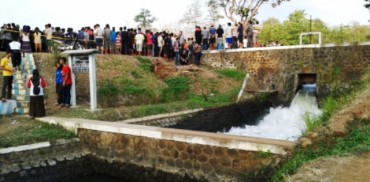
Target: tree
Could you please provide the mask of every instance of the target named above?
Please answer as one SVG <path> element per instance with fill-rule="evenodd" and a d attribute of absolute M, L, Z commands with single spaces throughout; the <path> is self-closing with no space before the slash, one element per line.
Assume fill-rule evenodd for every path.
<path fill-rule="evenodd" d="M 280 41 L 284 39 L 285 35 L 285 33 L 284 28 L 282 24 L 278 19 L 274 18 L 270 18 L 263 22 L 262 27 L 263 25 L 263 30 L 262 30 L 260 35 L 259 42 L 265 45 L 269 43 L 271 41 Z"/>
<path fill-rule="evenodd" d="M 364 4 L 365 8 L 369 9 L 370 12 L 370 0 L 365 0 L 365 6 Z"/>
<path fill-rule="evenodd" d="M 149 10 L 145 9 L 141 9 L 141 12 L 139 14 L 134 17 L 134 21 L 137 22 L 139 27 L 141 27 L 145 29 L 151 26 L 151 24 L 157 20 L 157 18 L 152 16 L 151 12 Z"/>
<path fill-rule="evenodd" d="M 220 6 L 223 8 L 225 16 L 231 21 L 234 23 L 238 23 L 238 21 L 242 22 L 245 28 L 248 22 L 253 19 L 254 16 L 258 13 L 258 9 L 264 4 L 266 4 L 271 1 L 272 6 L 275 7 L 280 4 L 284 1 L 291 1 L 289 0 L 216 0 L 218 1 Z"/>
<path fill-rule="evenodd" d="M 184 22 L 189 25 L 199 25 L 201 17 L 202 17 L 201 6 L 198 0 L 194 0 L 192 4 L 187 8 L 188 10 L 183 16 L 183 17 L 180 21 L 180 22 Z"/>
<path fill-rule="evenodd" d="M 207 5 L 209 13 L 209 16 L 213 24 L 217 24 L 218 20 L 223 19 L 221 18 L 225 18 L 221 15 L 220 14 L 219 10 L 220 6 L 218 4 L 217 0 L 208 0 Z"/>

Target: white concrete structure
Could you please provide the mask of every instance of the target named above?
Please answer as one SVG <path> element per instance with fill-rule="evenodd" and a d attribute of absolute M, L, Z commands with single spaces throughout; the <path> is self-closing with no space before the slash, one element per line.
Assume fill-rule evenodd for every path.
<path fill-rule="evenodd" d="M 303 36 L 309 35 L 313 36 L 311 35 L 318 35 L 319 37 L 318 42 L 319 40 L 318 45 L 321 45 L 322 43 L 322 36 L 321 32 L 308 32 L 306 33 L 301 33 L 300 36 L 300 45 L 303 45 Z"/>
<path fill-rule="evenodd" d="M 278 140 L 248 137 L 235 136 L 217 133 L 212 133 L 175 129 L 163 128 L 147 126 L 136 125 L 114 122 L 96 121 L 84 119 L 60 118 L 47 117 L 43 118 L 39 118 L 40 121 L 52 124 L 58 124 L 69 130 L 73 130 L 77 132 L 79 128 L 84 129 L 128 135 L 164 140 L 168 140 L 188 143 L 221 147 L 251 151 L 255 151 L 270 152 L 274 154 L 285 155 L 287 154 L 286 150 L 291 149 L 295 146 L 294 142 Z"/>
<path fill-rule="evenodd" d="M 73 69 L 73 63 L 76 62 L 78 56 L 88 56 L 89 68 L 89 73 L 90 93 L 90 106 L 92 111 L 95 111 L 97 108 L 97 96 L 96 75 L 96 70 L 95 53 L 97 53 L 98 52 L 94 49 L 90 49 L 86 50 L 76 50 L 66 51 L 62 53 L 68 55 L 68 63 L 71 69 L 72 73 L 72 82 L 73 82 L 71 90 L 71 104 L 73 108 L 77 105 L 76 100 L 76 84 L 75 73 Z"/>

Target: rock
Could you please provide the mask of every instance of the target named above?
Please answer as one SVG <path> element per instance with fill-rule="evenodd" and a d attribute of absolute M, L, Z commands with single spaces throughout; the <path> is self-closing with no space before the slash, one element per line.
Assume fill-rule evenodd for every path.
<path fill-rule="evenodd" d="M 318 133 L 316 132 L 308 132 L 308 138 L 313 139 L 318 137 Z"/>
<path fill-rule="evenodd" d="M 305 138 L 301 138 L 300 141 L 300 145 L 304 148 L 306 148 L 312 144 L 312 141 L 310 139 L 303 137 Z"/>
<path fill-rule="evenodd" d="M 28 163 L 24 163 L 20 166 L 22 166 L 22 169 L 28 170 L 32 168 L 30 164 Z"/>
<path fill-rule="evenodd" d="M 40 162 L 40 166 L 42 167 L 46 167 L 47 165 L 45 161 L 41 161 L 43 162 Z"/>
<path fill-rule="evenodd" d="M 10 170 L 13 172 L 17 172 L 21 170 L 20 166 L 17 164 L 13 164 L 12 166 L 11 164 Z"/>
<path fill-rule="evenodd" d="M 30 174 L 32 175 L 36 175 L 37 173 L 37 171 L 33 169 L 34 170 L 31 170 Z"/>
<path fill-rule="evenodd" d="M 34 168 L 40 167 L 40 163 L 36 161 L 31 161 L 30 163 L 32 167 L 36 167 Z"/>
<path fill-rule="evenodd" d="M 4 168 L 1 169 L 0 174 L 1 175 L 5 175 L 9 173 L 10 171 L 8 169 L 4 167 Z"/>
<path fill-rule="evenodd" d="M 56 165 L 56 161 L 54 160 L 49 159 L 48 161 L 47 161 L 49 166 L 55 166 Z"/>
<path fill-rule="evenodd" d="M 19 172 L 19 176 L 23 178 L 28 176 L 28 175 L 27 171 L 24 170 Z"/>
<path fill-rule="evenodd" d="M 58 162 L 61 162 L 65 160 L 65 157 L 63 156 L 57 156 L 56 159 Z"/>

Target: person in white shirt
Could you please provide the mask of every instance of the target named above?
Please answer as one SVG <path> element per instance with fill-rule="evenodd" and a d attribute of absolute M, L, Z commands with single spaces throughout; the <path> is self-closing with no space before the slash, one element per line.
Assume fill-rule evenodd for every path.
<path fill-rule="evenodd" d="M 45 24 L 45 28 L 46 28 L 44 32 L 46 37 L 46 40 L 48 48 L 48 52 L 51 52 L 53 44 L 53 39 L 52 41 L 53 35 L 52 37 L 53 31 L 52 27 L 51 29 L 51 24 L 47 24 L 46 26 Z"/>
<path fill-rule="evenodd" d="M 102 51 L 103 45 L 103 38 L 104 30 L 100 28 L 100 25 L 98 24 L 94 26 L 95 30 L 94 28 L 95 41 L 96 47 L 98 51 Z"/>
<path fill-rule="evenodd" d="M 163 37 L 163 33 L 162 33 L 160 34 L 159 34 L 158 38 L 157 42 L 158 41 L 159 54 L 158 54 L 160 58 L 161 56 L 164 43 Z"/>
<path fill-rule="evenodd" d="M 141 29 L 139 27 L 138 32 L 135 36 L 136 50 L 138 53 L 138 55 L 141 55 L 143 47 L 143 43 L 145 39 L 144 35 L 141 33 Z"/>
<path fill-rule="evenodd" d="M 11 59 L 13 67 L 13 68 L 17 69 L 17 68 L 19 69 L 20 64 L 21 66 L 21 43 L 18 41 L 13 41 L 9 43 L 9 47 L 11 52 Z"/>

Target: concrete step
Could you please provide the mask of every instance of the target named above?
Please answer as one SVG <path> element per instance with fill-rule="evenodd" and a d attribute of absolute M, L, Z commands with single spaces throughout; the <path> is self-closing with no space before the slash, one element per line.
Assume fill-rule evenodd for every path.
<path fill-rule="evenodd" d="M 16 111 L 17 114 L 28 114 L 29 112 L 29 108 L 17 108 Z"/>
<path fill-rule="evenodd" d="M 25 82 L 22 80 L 16 80 L 16 83 L 20 84 L 24 84 Z"/>
<path fill-rule="evenodd" d="M 26 95 L 27 94 L 27 90 L 23 88 L 21 89 L 13 89 L 12 92 L 13 95 Z"/>
<path fill-rule="evenodd" d="M 29 106 L 29 102 L 27 101 L 17 101 L 17 108 L 28 108 Z"/>
<path fill-rule="evenodd" d="M 21 89 L 25 89 L 25 84 L 23 84 L 13 83 L 12 86 L 13 89 L 17 89 L 20 90 Z"/>
<path fill-rule="evenodd" d="M 23 95 L 15 95 L 17 101 L 27 101 L 27 96 Z"/>

